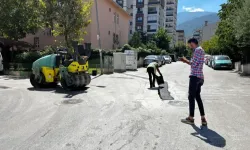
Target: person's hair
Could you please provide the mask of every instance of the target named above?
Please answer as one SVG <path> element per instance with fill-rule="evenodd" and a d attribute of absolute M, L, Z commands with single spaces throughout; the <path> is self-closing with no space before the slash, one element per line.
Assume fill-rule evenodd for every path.
<path fill-rule="evenodd" d="M 194 38 L 192 38 L 188 40 L 189 45 L 191 43 L 193 43 L 197 45 L 199 44 L 198 40 Z"/>

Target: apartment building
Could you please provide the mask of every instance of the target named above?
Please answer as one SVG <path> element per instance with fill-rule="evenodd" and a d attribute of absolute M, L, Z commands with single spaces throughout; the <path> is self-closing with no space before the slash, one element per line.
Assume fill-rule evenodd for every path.
<path fill-rule="evenodd" d="M 115 2 L 112 0 L 98 0 L 98 11 L 100 28 L 100 32 L 101 48 L 104 49 L 115 49 L 124 45 L 128 43 L 129 35 L 129 20 L 131 20 L 131 16 Z M 61 45 L 64 39 L 62 36 L 54 37 L 51 32 L 50 28 L 45 29 L 41 29 L 34 35 L 30 34 L 20 41 L 24 41 L 34 45 L 38 50 L 42 50 L 45 46 L 52 45 Z M 84 37 L 84 43 L 90 43 L 92 46 L 92 48 L 99 48 L 98 34 L 97 29 L 97 18 L 96 20 L 97 15 L 95 7 L 97 5 L 94 3 L 91 10 L 91 23 L 86 29 L 87 34 Z"/>
<path fill-rule="evenodd" d="M 218 27 L 218 22 L 216 23 L 210 23 L 207 21 L 205 21 L 205 23 L 203 27 L 202 28 L 202 33 L 201 37 L 202 35 L 201 40 L 202 42 L 210 40 L 215 34 L 216 31 Z"/>
<path fill-rule="evenodd" d="M 185 44 L 186 43 L 185 38 L 185 34 L 184 30 L 176 30 L 176 42 L 179 43 L 184 43 Z"/>
<path fill-rule="evenodd" d="M 160 27 L 165 28 L 172 39 L 172 44 L 173 46 L 176 40 L 176 32 L 177 10 L 177 0 L 114 0 L 132 16 L 132 18 L 130 21 L 130 38 L 134 32 L 145 32 L 150 35 L 156 33 L 157 31 Z"/>
<path fill-rule="evenodd" d="M 173 46 L 176 42 L 177 41 L 176 36 L 176 32 L 177 16 L 177 12 L 178 0 L 166 0 L 166 24 L 165 26 L 168 33 L 172 39 L 171 45 L 172 44 Z"/>

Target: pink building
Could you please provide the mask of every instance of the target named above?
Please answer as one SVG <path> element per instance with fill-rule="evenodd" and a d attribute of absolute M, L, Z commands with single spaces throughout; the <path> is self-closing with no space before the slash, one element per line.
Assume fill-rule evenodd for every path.
<path fill-rule="evenodd" d="M 114 49 L 123 46 L 123 45 L 128 43 L 129 29 L 129 20 L 131 19 L 129 14 L 124 10 L 116 3 L 112 0 L 97 0 L 98 2 L 98 12 L 99 16 L 100 32 L 101 48 L 104 49 Z M 60 45 L 63 41 L 64 37 L 56 37 L 52 36 L 51 31 L 50 29 L 43 29 L 45 30 L 40 30 L 34 35 L 30 34 L 25 38 L 20 41 L 25 41 L 29 43 L 34 45 L 38 50 L 42 50 L 45 46 L 52 45 Z M 90 43 L 92 44 L 92 48 L 99 48 L 99 43 L 97 37 L 97 28 L 96 11 L 95 4 L 96 6 L 95 2 L 91 10 L 91 18 L 92 22 L 91 23 L 87 28 L 87 35 L 85 35 L 83 44 L 84 43 Z"/>

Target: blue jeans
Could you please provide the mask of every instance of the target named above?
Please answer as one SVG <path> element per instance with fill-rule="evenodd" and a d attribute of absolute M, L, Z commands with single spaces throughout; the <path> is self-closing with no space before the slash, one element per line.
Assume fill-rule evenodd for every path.
<path fill-rule="evenodd" d="M 202 100 L 200 95 L 201 91 L 201 87 L 204 83 L 204 80 L 199 78 L 195 76 L 190 76 L 189 89 L 189 98 L 188 96 L 189 102 L 189 115 L 192 117 L 194 117 L 195 107 L 195 98 L 196 100 L 199 108 L 200 114 L 201 116 L 205 116 L 205 114 Z"/>

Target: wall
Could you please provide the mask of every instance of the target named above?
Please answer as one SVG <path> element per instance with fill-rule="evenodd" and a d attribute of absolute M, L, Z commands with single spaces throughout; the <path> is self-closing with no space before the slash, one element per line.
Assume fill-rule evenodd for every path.
<path fill-rule="evenodd" d="M 216 31 L 218 27 L 218 24 L 216 23 L 212 24 L 208 24 L 208 25 L 203 27 L 202 32 L 202 41 L 206 41 L 212 39 L 210 38 L 214 36 Z"/>
<path fill-rule="evenodd" d="M 242 66 L 241 64 L 242 73 L 245 75 L 250 75 L 250 64 L 243 64 Z"/>
<path fill-rule="evenodd" d="M 101 45 L 102 49 L 113 49 L 113 33 L 118 34 L 120 43 L 119 45 L 114 45 L 116 46 L 115 48 L 119 47 L 127 43 L 128 43 L 129 25 L 130 16 L 119 6 L 114 2 L 111 0 L 101 0 L 103 1 L 98 1 L 98 9 L 99 19 L 100 31 Z M 96 10 L 94 5 L 91 11 L 91 15 L 92 21 L 87 31 L 91 35 L 87 35 L 85 38 L 85 42 L 89 43 L 90 41 L 92 44 L 92 48 L 99 48 L 99 43 L 97 39 L 97 29 Z M 114 20 L 114 13 L 118 14 L 119 16 L 119 23 L 115 23 Z"/>
<path fill-rule="evenodd" d="M 120 44 L 115 47 L 116 48 L 123 45 L 128 43 L 129 25 L 130 16 L 117 4 L 111 0 L 97 0 L 98 2 L 99 19 L 102 49 L 113 49 L 113 33 L 115 33 L 119 35 Z M 39 37 L 39 48 L 36 49 L 43 49 L 45 46 L 50 45 L 60 45 L 60 42 L 64 41 L 64 37 L 58 36 L 60 37 L 55 37 L 50 35 L 44 34 L 44 30 L 40 30 L 34 35 L 30 34 L 25 37 L 27 38 L 21 39 L 21 41 L 25 41 L 31 44 L 34 44 L 34 37 Z M 97 39 L 97 24 L 96 15 L 95 2 L 91 10 L 91 18 L 92 22 L 91 23 L 86 29 L 87 33 L 88 34 L 84 36 L 84 40 L 83 43 L 92 43 L 92 48 L 99 48 L 99 43 Z M 115 11 L 119 16 L 119 24 L 115 24 L 114 19 L 114 15 Z M 111 11 L 108 10 L 111 9 Z M 109 33 L 110 30 L 110 35 Z"/>

